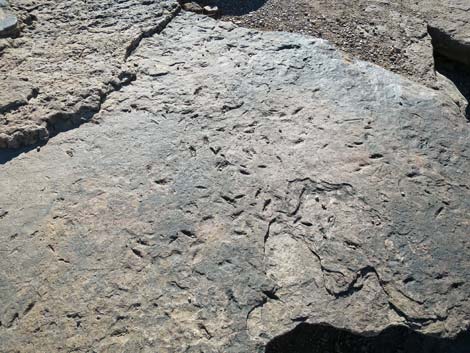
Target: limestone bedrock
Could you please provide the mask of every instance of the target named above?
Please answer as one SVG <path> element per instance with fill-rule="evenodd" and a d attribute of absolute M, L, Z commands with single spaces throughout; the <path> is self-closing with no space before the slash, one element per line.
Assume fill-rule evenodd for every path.
<path fill-rule="evenodd" d="M 470 308 L 469 180 L 470 129 L 454 101 L 441 91 L 432 90 L 369 63 L 349 60 L 325 41 L 296 34 L 258 32 L 186 12 L 173 19 L 160 34 L 143 37 L 126 62 L 135 69 L 135 81 L 108 95 L 93 123 L 59 134 L 39 150 L 26 152 L 0 166 L 2 189 L 0 193 L 0 351 L 37 352 L 38 347 L 47 352 L 263 352 L 267 342 L 300 323 L 324 323 L 364 334 L 378 333 L 389 326 L 402 324 L 425 334 L 452 337 L 468 329 Z"/>

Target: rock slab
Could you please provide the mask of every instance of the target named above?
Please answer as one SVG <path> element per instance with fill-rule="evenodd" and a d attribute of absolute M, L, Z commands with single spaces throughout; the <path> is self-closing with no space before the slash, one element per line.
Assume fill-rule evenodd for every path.
<path fill-rule="evenodd" d="M 8 7 L 8 3 L 2 0 L 0 3 L 0 38 L 9 37 L 14 36 L 18 34 L 18 20 L 17 18 Z"/>
<path fill-rule="evenodd" d="M 1 44 L 0 81 L 0 92 L 7 92 L 17 85 L 23 85 L 25 80 L 37 93 L 34 98 L 20 105 L 15 104 L 17 98 L 5 99 L 4 94 L 0 103 L 0 149 L 15 149 L 44 142 L 59 132 L 73 128 L 90 119 L 99 111 L 102 103 L 110 92 L 116 91 L 134 79 L 135 73 L 126 64 L 127 58 L 142 38 L 159 31 L 180 10 L 176 0 L 151 0 L 147 1 L 129 0 L 122 1 L 106 0 L 81 1 L 77 0 L 63 1 L 43 1 L 38 4 L 32 0 L 19 0 L 14 2 L 14 10 L 22 20 L 22 36 Z"/>
<path fill-rule="evenodd" d="M 357 0 L 352 2 L 343 0 L 293 0 L 288 2 L 281 0 L 264 0 L 244 2 L 242 7 L 239 1 L 220 0 L 223 18 L 254 28 L 282 31 L 293 31 L 327 39 L 349 54 L 374 63 L 432 87 L 440 86 L 436 79 L 435 70 L 448 76 L 446 71 L 442 69 L 433 54 L 438 54 L 467 66 L 465 70 L 457 69 L 456 76 L 464 76 L 464 71 L 470 71 L 470 3 L 466 0 L 427 0 L 417 1 L 409 0 L 393 1 Z M 461 90 L 469 101 L 467 88 Z M 465 86 L 470 88 L 470 81 L 467 76 Z M 450 79 L 455 80 L 452 74 Z"/>
<path fill-rule="evenodd" d="M 324 324 L 366 335 L 375 335 L 390 326 L 403 325 L 423 334 L 450 337 L 467 332 L 470 322 L 470 248 L 468 212 L 470 208 L 470 130 L 455 102 L 442 92 L 426 88 L 376 66 L 347 58 L 323 40 L 287 33 L 263 33 L 187 13 L 173 19 L 162 33 L 142 38 L 126 62 L 135 69 L 136 80 L 108 96 L 92 123 L 59 135 L 38 151 L 30 151 L 0 166 L 2 185 L 0 200 L 0 351 L 37 352 L 38 347 L 49 352 L 263 352 L 269 341 L 300 325 Z"/>

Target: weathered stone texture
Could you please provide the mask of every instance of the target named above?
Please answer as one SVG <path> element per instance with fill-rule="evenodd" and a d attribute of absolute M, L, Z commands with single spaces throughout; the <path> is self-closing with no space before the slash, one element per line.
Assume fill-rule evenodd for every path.
<path fill-rule="evenodd" d="M 22 36 L 2 43 L 0 51 L 0 90 L 2 94 L 0 98 L 0 149 L 9 148 L 16 148 L 46 140 L 56 133 L 76 126 L 92 117 L 100 108 L 107 95 L 134 79 L 134 72 L 125 63 L 127 57 L 142 37 L 158 32 L 167 21 L 175 14 L 178 8 L 175 0 L 158 0 L 142 1 L 134 0 L 116 1 L 112 0 L 96 1 L 69 1 L 55 0 L 38 2 L 31 0 L 17 0 L 11 5 L 22 21 Z M 38 94 L 17 104 L 17 93 L 13 91 L 16 86 L 27 86 Z"/>
<path fill-rule="evenodd" d="M 0 92 L 12 92 L 16 86 L 27 87 L 36 93 L 18 103 L 16 94 L 2 94 L 0 98 L 0 149 L 15 149 L 44 142 L 56 134 L 79 125 L 97 113 L 108 94 L 127 84 L 135 78 L 133 68 L 126 65 L 126 59 L 141 38 L 157 32 L 178 11 L 177 0 L 69 1 L 50 0 L 38 2 L 34 0 L 15 0 L 9 6 L 5 0 L 0 3 Z M 274 29 L 300 30 L 315 35 L 327 32 L 326 37 L 347 51 L 406 75 L 431 87 L 447 87 L 436 80 L 433 63 L 432 34 L 435 48 L 444 55 L 470 65 L 470 41 L 469 6 L 466 0 L 448 0 L 404 1 L 398 2 L 361 0 L 353 3 L 341 0 L 329 1 L 308 1 L 298 0 L 292 4 L 285 2 L 276 12 L 279 24 L 251 23 L 249 19 L 259 20 L 257 16 L 248 17 L 248 24 Z M 243 9 L 258 9 L 264 1 L 246 2 L 242 5 L 234 0 L 199 1 L 203 4 L 218 4 L 222 11 L 238 13 Z M 468 100 L 468 84 L 461 90 Z M 305 16 L 303 12 L 315 14 L 315 19 Z M 278 4 L 273 0 L 267 2 L 267 7 Z M 460 97 L 464 111 L 466 102 Z"/>
<path fill-rule="evenodd" d="M 445 93 L 423 87 L 371 64 L 349 60 L 324 41 L 295 34 L 258 32 L 187 13 L 175 18 L 160 35 L 143 39 L 127 62 L 136 70 L 136 81 L 107 97 L 94 123 L 60 134 L 39 150 L 26 153 L 0 167 L 2 186 L 0 194 L 0 351 L 43 351 L 110 352 L 263 352 L 268 340 L 295 327 L 299 322 L 326 323 L 360 333 L 377 333 L 391 325 L 403 324 L 423 333 L 451 337 L 469 328 L 470 316 L 469 208 L 470 130 L 458 107 Z"/>
<path fill-rule="evenodd" d="M 470 108 L 466 108 L 470 99 L 470 4 L 467 0 L 428 0 L 418 1 L 408 0 L 394 1 L 384 0 L 380 1 L 364 0 L 347 1 L 343 0 L 254 0 L 241 3 L 234 0 L 199 0 L 203 4 L 209 1 L 215 1 L 221 6 L 222 18 L 248 27 L 272 31 L 288 31 L 305 34 L 326 39 L 346 53 L 360 59 L 372 62 L 432 88 L 448 90 L 450 86 L 440 74 L 450 79 L 460 91 L 460 99 L 463 113 L 470 119 Z"/>

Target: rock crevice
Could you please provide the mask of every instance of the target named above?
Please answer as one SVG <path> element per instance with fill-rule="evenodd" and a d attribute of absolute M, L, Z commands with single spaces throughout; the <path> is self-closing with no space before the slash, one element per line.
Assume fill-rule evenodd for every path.
<path fill-rule="evenodd" d="M 124 64 L 134 69 L 137 79 L 106 96 L 97 95 L 97 123 L 60 133 L 41 148 L 41 152 L 29 151 L 1 166 L 2 188 L 0 195 L 0 351 L 63 351 L 207 353 L 273 352 L 291 351 L 319 352 L 335 340 L 345 347 L 373 348 L 412 342 L 399 348 L 411 351 L 417 341 L 435 347 L 458 347 L 470 326 L 470 247 L 468 233 L 470 146 L 470 128 L 452 97 L 440 90 L 431 89 L 366 62 L 350 60 L 325 41 L 297 34 L 261 32 L 183 12 L 166 25 L 159 35 L 140 37 L 142 32 L 132 30 L 118 46 L 119 68 L 111 77 L 119 75 L 126 47 L 134 38 L 141 38 Z M 111 14 L 140 9 L 128 1 L 107 3 L 88 1 L 100 11 L 98 21 L 105 28 L 118 20 Z M 18 112 L 45 97 L 42 91 Z M 145 1 L 147 7 L 163 2 Z M 155 25 L 153 13 L 146 23 Z"/>

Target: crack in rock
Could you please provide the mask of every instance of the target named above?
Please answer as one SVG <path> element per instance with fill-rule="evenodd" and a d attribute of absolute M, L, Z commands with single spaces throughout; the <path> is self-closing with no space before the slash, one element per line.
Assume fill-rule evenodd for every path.
<path fill-rule="evenodd" d="M 353 342 L 378 346 L 365 338 L 378 336 L 390 326 L 407 325 L 415 331 L 447 340 L 468 329 L 470 272 L 468 235 L 470 130 L 451 98 L 442 91 L 429 89 L 366 62 L 348 61 L 325 41 L 297 34 L 257 32 L 189 13 L 181 13 L 159 34 L 142 40 L 125 65 L 139 64 L 138 78 L 118 93 L 106 97 L 96 92 L 88 107 L 101 107 L 99 125 L 88 124 L 53 139 L 38 153 L 31 151 L 0 167 L 3 186 L 0 193 L 0 351 L 41 348 L 45 351 L 214 352 L 262 352 L 269 343 L 300 324 L 328 323 L 341 330 L 332 340 L 354 330 Z M 97 52 L 77 52 L 75 65 L 87 60 L 104 70 L 114 67 L 105 83 L 123 71 L 122 62 L 128 44 L 155 20 L 161 0 L 92 0 L 54 3 L 54 9 L 69 17 L 66 28 L 83 25 L 83 16 L 94 14 L 87 26 L 102 34 L 102 26 L 110 31 L 105 42 L 117 50 L 108 66 L 97 60 L 103 43 L 97 43 Z M 30 79 L 27 86 L 41 88 L 37 97 L 0 120 L 24 111 L 54 92 Z M 148 20 L 142 28 L 129 21 L 116 38 L 115 25 L 128 17 Z M 80 22 L 67 7 L 77 4 L 89 4 L 90 11 L 79 12 Z M 293 339 L 311 351 L 311 339 Z M 299 48 L 274 51 L 287 43 Z M 318 342 L 331 341 L 319 330 Z M 303 352 L 287 345 L 281 352 Z M 49 25 L 38 16 L 35 26 Z M 306 337 L 317 338 L 317 333 L 307 330 Z M 393 335 L 399 344 L 406 335 Z M 89 83 L 83 93 L 88 98 Z"/>

